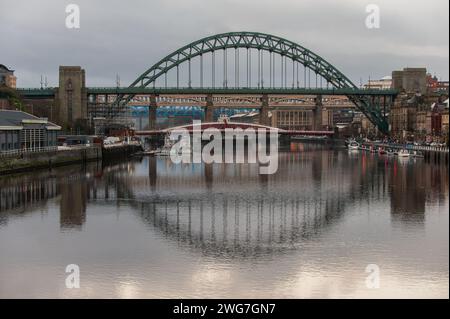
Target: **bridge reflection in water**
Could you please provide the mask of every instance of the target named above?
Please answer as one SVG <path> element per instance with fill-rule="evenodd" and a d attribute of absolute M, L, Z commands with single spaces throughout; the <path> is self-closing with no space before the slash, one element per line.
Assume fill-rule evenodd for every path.
<path fill-rule="evenodd" d="M 446 166 L 437 166 L 422 162 L 406 162 L 364 154 L 351 155 L 346 152 L 329 150 L 319 151 L 280 154 L 278 172 L 273 175 L 259 175 L 257 164 L 173 164 L 169 158 L 145 158 L 103 167 L 98 163 L 92 163 L 84 167 L 76 166 L 20 176 L 4 177 L 0 179 L 0 224 L 6 224 L 9 219 L 35 212 L 49 204 L 49 199 L 59 198 L 60 230 L 81 229 L 86 222 L 86 212 L 93 213 L 98 206 L 127 206 L 149 227 L 171 242 L 186 248 L 197 250 L 206 255 L 229 257 L 256 257 L 260 254 L 271 255 L 299 248 L 303 242 L 310 240 L 337 224 L 349 210 L 379 202 L 390 201 L 392 221 L 404 224 L 412 222 L 418 227 L 423 227 L 426 204 L 446 200 L 432 194 L 448 194 L 448 171 Z"/>

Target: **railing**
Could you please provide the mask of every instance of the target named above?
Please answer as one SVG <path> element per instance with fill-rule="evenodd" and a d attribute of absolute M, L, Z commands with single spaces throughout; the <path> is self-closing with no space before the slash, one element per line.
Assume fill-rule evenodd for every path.
<path fill-rule="evenodd" d="M 58 150 L 58 146 L 48 146 L 46 147 L 38 147 L 30 149 L 17 149 L 2 151 L 0 151 L 0 158 L 15 157 L 19 157 L 23 155 L 41 153 L 50 152 L 54 152 Z"/>
<path fill-rule="evenodd" d="M 184 93 L 195 92 L 195 93 L 204 91 L 207 92 L 228 92 L 232 93 L 241 91 L 245 93 L 251 92 L 255 93 L 262 92 L 284 92 L 288 93 L 297 92 L 342 93 L 343 95 L 348 94 L 361 94 L 390 95 L 394 95 L 398 94 L 398 91 L 394 89 L 357 88 L 322 88 L 282 87 L 218 87 L 171 87 L 166 87 L 87 87 L 88 93 L 100 94 L 103 93 L 135 94 L 141 92 L 160 92 L 164 93 L 166 91 L 171 93 L 179 91 Z M 17 88 L 17 91 L 21 92 L 38 93 L 46 93 L 55 91 L 58 87 L 48 87 L 44 88 Z"/>
<path fill-rule="evenodd" d="M 21 87 L 16 89 L 19 91 L 39 91 L 52 90 L 57 89 L 57 87 L 53 87 L 39 88 L 25 87 Z"/>
<path fill-rule="evenodd" d="M 206 94 L 210 93 L 223 94 L 260 94 L 264 93 L 271 94 L 307 94 L 340 95 L 397 95 L 399 91 L 392 89 L 374 89 L 354 88 L 350 87 L 346 88 L 313 88 L 291 87 L 231 87 L 233 86 L 225 87 L 155 87 L 149 86 L 151 87 L 87 87 L 87 94 L 94 94 L 151 94 Z"/>
<path fill-rule="evenodd" d="M 449 147 L 443 146 L 427 146 L 423 145 L 401 144 L 396 144 L 376 143 L 366 142 L 363 144 L 373 145 L 379 147 L 383 147 L 400 149 L 404 149 L 418 151 L 424 151 L 442 153 L 449 153 Z"/>

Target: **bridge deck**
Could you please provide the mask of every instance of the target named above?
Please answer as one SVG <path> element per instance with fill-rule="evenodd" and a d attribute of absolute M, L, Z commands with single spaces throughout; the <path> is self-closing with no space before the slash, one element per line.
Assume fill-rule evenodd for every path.
<path fill-rule="evenodd" d="M 162 135 L 167 134 L 171 132 L 178 132 L 185 130 L 190 133 L 198 132 L 203 133 L 207 129 L 213 128 L 224 134 L 228 129 L 241 129 L 241 132 L 245 134 L 245 130 L 250 128 L 255 130 L 255 132 L 259 130 L 271 131 L 275 130 L 278 134 L 285 135 L 292 135 L 315 136 L 332 136 L 334 133 L 334 131 L 318 131 L 296 130 L 288 130 L 255 124 L 249 123 L 227 122 L 229 123 L 212 122 L 207 123 L 202 123 L 198 125 L 190 124 L 181 126 L 158 130 L 146 130 L 136 131 L 135 134 L 141 136 Z M 236 132 L 239 134 L 239 131 Z"/>
<path fill-rule="evenodd" d="M 341 88 L 337 89 L 333 88 L 328 89 L 324 88 L 190 88 L 140 87 L 87 87 L 87 94 L 96 94 L 101 95 L 108 94 L 112 95 L 116 94 L 131 95 L 147 95 L 157 94 L 155 95 L 172 94 L 180 95 L 189 94 L 252 94 L 259 95 L 263 94 L 280 95 L 363 95 L 386 96 L 394 96 L 398 94 L 398 90 L 388 89 L 370 89 L 348 88 Z M 18 88 L 17 90 L 22 96 L 27 97 L 54 96 L 58 88 L 46 88 L 42 89 L 36 88 Z"/>

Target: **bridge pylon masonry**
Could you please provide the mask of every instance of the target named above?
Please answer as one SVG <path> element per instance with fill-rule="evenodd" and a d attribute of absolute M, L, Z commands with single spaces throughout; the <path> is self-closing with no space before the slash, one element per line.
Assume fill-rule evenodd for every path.
<path fill-rule="evenodd" d="M 86 120 L 88 116 L 87 103 L 87 96 L 85 82 L 85 70 L 78 66 L 59 66 L 59 88 L 56 95 L 56 101 L 58 106 L 58 123 L 67 128 L 75 128 L 76 125 L 87 126 Z"/>
<path fill-rule="evenodd" d="M 322 97 L 321 95 L 317 95 L 315 98 L 315 106 L 316 106 L 313 110 L 313 130 L 319 131 L 317 130 L 322 130 L 322 112 L 323 108 Z"/>
<path fill-rule="evenodd" d="M 204 121 L 207 122 L 213 122 L 214 118 L 213 119 L 215 107 L 214 106 L 212 94 L 208 94 L 206 97 L 206 106 L 204 110 L 205 116 Z"/>
<path fill-rule="evenodd" d="M 149 130 L 155 130 L 156 128 L 156 120 L 157 106 L 156 95 L 151 95 L 150 97 L 149 110 L 148 115 L 149 113 Z"/>
<path fill-rule="evenodd" d="M 267 94 L 263 94 L 262 96 L 261 103 L 262 101 L 260 112 L 260 116 L 259 123 L 262 125 L 270 126 L 271 125 L 269 115 L 269 98 Z"/>

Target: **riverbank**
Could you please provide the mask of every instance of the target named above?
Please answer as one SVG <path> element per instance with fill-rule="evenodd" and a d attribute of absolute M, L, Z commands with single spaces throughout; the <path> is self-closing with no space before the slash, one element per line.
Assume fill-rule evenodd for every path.
<path fill-rule="evenodd" d="M 19 156 L 13 157 L 6 157 L 0 158 L 0 175 L 19 173 L 25 172 L 37 169 L 44 169 L 61 166 L 79 163 L 84 163 L 92 161 L 109 160 L 119 157 L 125 157 L 142 150 L 142 147 L 137 145 L 123 145 L 115 147 L 103 148 L 99 146 L 82 147 L 78 147 L 70 149 L 58 150 L 42 152 L 24 153 Z"/>

